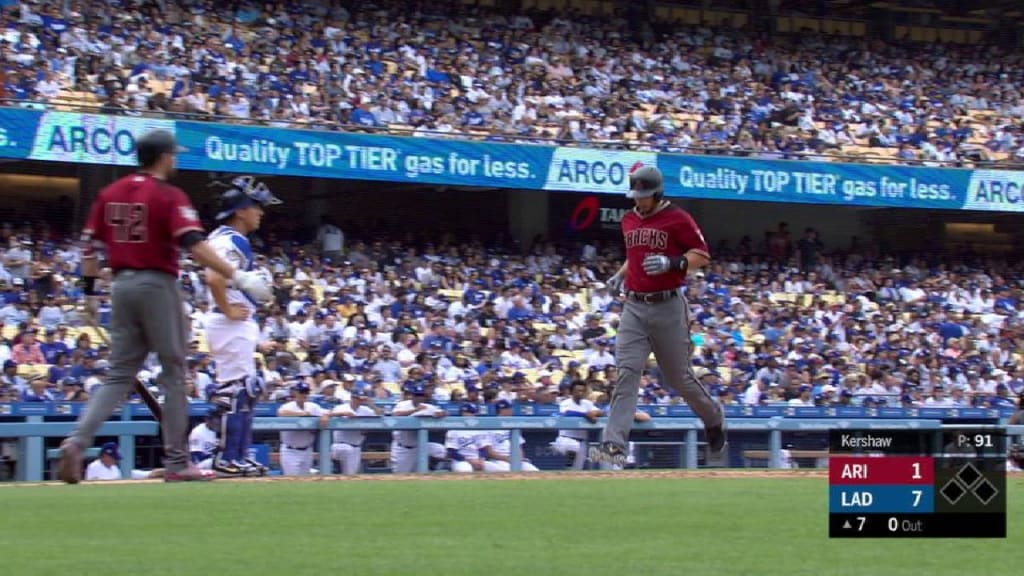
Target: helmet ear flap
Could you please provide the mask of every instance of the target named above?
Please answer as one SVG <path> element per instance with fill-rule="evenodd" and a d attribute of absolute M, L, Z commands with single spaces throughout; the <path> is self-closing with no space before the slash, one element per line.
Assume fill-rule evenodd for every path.
<path fill-rule="evenodd" d="M 249 174 L 244 176 L 238 176 L 232 180 L 232 185 L 237 188 L 238 188 L 244 193 L 248 193 L 248 190 L 252 188 L 255 178 Z"/>

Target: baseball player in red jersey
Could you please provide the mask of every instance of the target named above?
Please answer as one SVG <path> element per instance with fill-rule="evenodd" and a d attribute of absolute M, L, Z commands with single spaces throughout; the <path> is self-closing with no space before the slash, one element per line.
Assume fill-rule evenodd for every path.
<path fill-rule="evenodd" d="M 641 375 L 653 350 L 666 383 L 679 393 L 704 423 L 708 447 L 712 454 L 720 453 L 725 444 L 725 424 L 723 412 L 694 374 L 691 365 L 690 313 L 684 293 L 687 271 L 705 266 L 710 260 L 709 250 L 702 234 L 691 214 L 663 199 L 664 183 L 662 173 L 656 167 L 644 166 L 631 173 L 628 197 L 634 199 L 635 208 L 622 219 L 622 227 L 626 248 L 626 262 L 606 284 L 615 292 L 624 291 L 627 297 L 616 337 L 616 359 L 618 374 L 602 444 L 590 450 L 591 460 L 622 466 L 627 459 L 629 435 L 635 417 Z"/>
<path fill-rule="evenodd" d="M 234 281 L 234 285 L 259 301 L 268 301 L 272 294 L 264 278 L 257 272 L 237 271 L 217 254 L 207 242 L 196 212 L 184 191 L 166 182 L 176 171 L 176 154 L 180 150 L 170 132 L 154 131 L 142 136 L 136 144 L 141 171 L 118 180 L 100 192 L 93 205 L 83 233 L 83 274 L 88 309 L 95 315 L 96 305 L 95 284 L 99 268 L 96 246 L 105 245 L 114 280 L 111 292 L 111 328 L 112 351 L 108 381 L 94 392 L 72 435 L 62 443 L 61 480 L 73 484 L 81 481 L 83 449 L 93 443 L 95 433 L 130 392 L 134 380 L 149 352 L 156 352 L 162 367 L 158 381 L 164 392 L 162 428 L 167 482 L 212 479 L 212 472 L 200 470 L 190 462 L 188 446 L 188 405 L 185 389 L 185 371 L 188 325 L 177 284 L 179 247 L 189 251 L 196 261 Z"/>

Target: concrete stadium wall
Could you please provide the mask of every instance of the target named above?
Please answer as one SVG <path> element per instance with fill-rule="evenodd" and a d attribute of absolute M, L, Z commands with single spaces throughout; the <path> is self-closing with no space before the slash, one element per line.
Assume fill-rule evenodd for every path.
<path fill-rule="evenodd" d="M 724 239 L 733 246 L 744 236 L 749 235 L 754 242 L 755 247 L 763 240 L 766 231 L 775 230 L 780 222 L 787 222 L 794 241 L 803 235 L 804 230 L 809 227 L 816 228 L 828 248 L 848 248 L 853 237 L 865 238 L 870 236 L 869 216 L 876 210 L 845 207 L 755 202 L 695 200 L 684 200 L 677 203 L 691 212 L 702 227 L 708 242 L 714 246 Z"/>
<path fill-rule="evenodd" d="M 691 212 L 701 226 L 709 243 L 714 247 L 724 240 L 735 246 L 743 236 L 751 236 L 756 248 L 767 230 L 774 230 L 780 222 L 787 222 L 793 239 L 799 238 L 807 227 L 817 228 L 828 247 L 848 248 L 852 237 L 866 238 L 871 235 L 870 216 L 877 210 L 815 205 L 803 205 L 757 202 L 720 201 L 692 199 L 672 199 L 676 203 Z M 617 240 L 620 234 L 619 222 L 623 213 L 631 208 L 631 201 L 622 196 L 566 193 L 549 193 L 549 233 L 556 238 L 577 238 Z"/>

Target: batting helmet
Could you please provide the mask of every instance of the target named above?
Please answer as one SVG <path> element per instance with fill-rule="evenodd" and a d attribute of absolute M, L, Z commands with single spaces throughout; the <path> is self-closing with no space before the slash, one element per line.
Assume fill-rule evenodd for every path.
<path fill-rule="evenodd" d="M 663 194 L 664 190 L 664 181 L 662 173 L 657 167 L 651 166 L 643 166 L 630 173 L 630 188 L 627 194 L 627 198 L 645 198 Z"/>
<path fill-rule="evenodd" d="M 142 135 L 136 142 L 136 153 L 138 164 L 142 167 L 147 167 L 152 165 L 164 154 L 173 154 L 186 151 L 188 150 L 178 145 L 173 134 L 165 130 L 155 130 Z"/>
<path fill-rule="evenodd" d="M 233 179 L 230 188 L 221 195 L 219 210 L 216 216 L 216 221 L 222 221 L 228 219 L 238 210 L 255 205 L 267 206 L 281 204 L 281 200 L 274 196 L 264 183 L 255 181 L 255 176 L 240 176 Z"/>

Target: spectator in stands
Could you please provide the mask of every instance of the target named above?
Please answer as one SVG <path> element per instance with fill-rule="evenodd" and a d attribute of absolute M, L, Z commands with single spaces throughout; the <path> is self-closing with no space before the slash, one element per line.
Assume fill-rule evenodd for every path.
<path fill-rule="evenodd" d="M 35 340 L 38 333 L 38 328 L 30 328 L 23 333 L 21 337 L 21 341 L 12 348 L 12 358 L 16 363 L 23 364 L 45 364 L 46 362 L 40 343 Z"/>
<path fill-rule="evenodd" d="M 758 38 L 755 43 L 735 30 L 674 26 L 664 34 L 632 35 L 620 19 L 563 18 L 556 14 L 512 17 L 483 8 L 453 10 L 444 4 L 413 11 L 404 2 L 354 7 L 348 14 L 324 12 L 318 3 L 294 5 L 325 25 L 310 29 L 303 19 L 262 13 L 239 20 L 239 12 L 223 6 L 225 19 L 234 20 L 221 49 L 192 39 L 208 21 L 192 18 L 198 4 L 195 0 L 167 5 L 161 27 L 141 26 L 141 15 L 128 12 L 123 20 L 95 25 L 88 16 L 111 11 L 111 3 L 89 0 L 76 13 L 53 4 L 45 8 L 45 18 L 21 7 L 18 25 L 8 29 L 8 62 L 35 64 L 39 50 L 47 50 L 49 68 L 81 94 L 92 92 L 112 114 L 147 109 L 137 99 L 155 100 L 163 92 L 171 98 L 165 109 L 229 115 L 246 121 L 257 118 L 279 123 L 320 118 L 314 127 L 331 128 L 336 119 L 363 130 L 384 125 L 399 130 L 525 142 L 556 136 L 587 146 L 627 141 L 637 149 L 682 150 L 691 145 L 724 153 L 770 157 L 818 157 L 838 146 L 857 154 L 871 145 L 870 155 L 905 161 L 971 161 L 982 143 L 1002 161 L 1024 154 L 1019 127 L 1021 113 L 1014 83 L 1023 73 L 1012 55 L 991 49 L 984 63 L 976 62 L 973 47 L 941 45 L 941 57 L 918 59 L 912 81 L 901 65 L 918 45 L 877 41 L 865 50 L 862 40 L 802 33 L 792 38 Z M 9 96 L 53 98 L 48 76 L 34 87 L 11 68 L 3 83 Z M 460 61 L 436 46 L 445 41 L 436 29 L 442 20 L 463 28 L 476 39 L 462 40 Z M 974 82 L 974 73 L 1011 96 L 987 99 Z M 814 64 L 803 74 L 779 71 L 777 62 L 810 60 Z M 951 105 L 939 106 L 934 98 L 917 98 L 905 83 L 915 81 L 921 93 L 942 95 Z M 704 46 L 714 42 L 713 51 L 686 49 L 664 57 L 668 46 Z M 279 50 L 293 55 L 267 64 L 256 57 Z M 585 79 L 585 88 L 576 96 L 568 83 L 575 76 Z M 125 106 L 118 94 L 136 84 L 131 105 Z M 630 90 L 620 89 L 615 79 L 629 74 Z M 985 110 L 988 120 L 976 114 L 967 121 L 967 110 Z M 165 84 L 158 89 L 143 88 L 144 81 Z M 874 65 L 869 73 L 862 66 L 867 56 Z M 952 68 L 970 71 L 959 76 L 947 73 Z M 390 15 L 382 21 L 376 16 L 381 9 Z M 370 38 L 368 23 L 377 22 Z M 559 50 L 537 50 L 556 44 Z"/>
<path fill-rule="evenodd" d="M 341 260 L 344 248 L 344 232 L 326 216 L 321 219 L 321 224 L 318 230 L 317 241 L 319 242 L 322 255 L 334 262 L 338 262 Z"/>
<path fill-rule="evenodd" d="M 52 402 L 57 399 L 52 392 L 48 389 L 48 382 L 43 377 L 35 377 L 28 382 L 28 388 L 23 391 L 20 400 L 24 402 L 38 403 L 43 402 Z"/>

